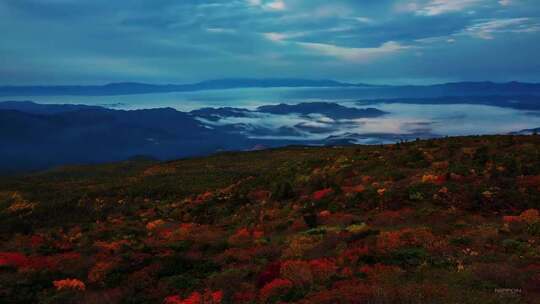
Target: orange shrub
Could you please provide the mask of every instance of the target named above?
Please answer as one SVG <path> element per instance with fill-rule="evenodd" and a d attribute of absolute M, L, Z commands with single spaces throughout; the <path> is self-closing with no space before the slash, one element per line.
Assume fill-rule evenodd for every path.
<path fill-rule="evenodd" d="M 253 191 L 248 194 L 248 198 L 253 201 L 259 202 L 263 201 L 267 201 L 270 197 L 271 196 L 271 192 L 270 191 L 262 190 L 255 190 L 257 191 Z"/>
<path fill-rule="evenodd" d="M 532 224 L 536 223 L 540 221 L 540 215 L 538 210 L 534 209 L 530 209 L 521 213 L 520 216 L 521 219 L 528 224 Z"/>
<path fill-rule="evenodd" d="M 422 180 L 423 183 L 432 183 L 438 185 L 440 185 L 446 182 L 446 178 L 444 175 L 438 176 L 440 175 L 425 174 L 427 175 L 423 175 Z"/>
<path fill-rule="evenodd" d="M 507 224 L 518 223 L 524 222 L 530 225 L 536 223 L 540 221 L 540 214 L 538 210 L 534 209 L 529 209 L 525 211 L 524 211 L 518 216 L 503 216 L 503 222 Z"/>
<path fill-rule="evenodd" d="M 321 236 L 316 236 L 300 235 L 292 238 L 292 239 L 289 243 L 288 247 L 284 250 L 283 255 L 289 258 L 296 258 L 301 257 L 308 251 L 316 247 L 320 243 L 322 238 Z"/>
<path fill-rule="evenodd" d="M 146 228 L 147 230 L 152 231 L 153 231 L 163 226 L 166 223 L 163 220 L 159 219 L 157 220 L 152 221 L 148 223 L 147 222 Z"/>
<path fill-rule="evenodd" d="M 343 193 L 348 194 L 354 194 L 361 193 L 365 191 L 365 186 L 364 186 L 360 184 L 356 186 L 350 187 L 345 186 L 341 188 L 343 192 Z"/>
<path fill-rule="evenodd" d="M 298 260 L 290 260 L 284 262 L 281 264 L 280 273 L 282 277 L 290 281 L 295 285 L 300 286 L 308 285 L 312 283 L 313 279 L 313 275 L 311 270 L 311 266 L 309 262 Z"/>
<path fill-rule="evenodd" d="M 84 291 L 86 288 L 85 284 L 81 281 L 77 279 L 62 279 L 64 280 L 59 280 L 53 281 L 53 284 L 57 290 L 73 290 Z"/>
<path fill-rule="evenodd" d="M 107 261 L 103 262 L 97 262 L 88 273 L 88 281 L 91 283 L 98 283 L 103 282 L 103 281 L 107 275 L 114 267 L 114 262 L 110 261 Z"/>
<path fill-rule="evenodd" d="M 377 239 L 377 249 L 382 252 L 390 252 L 405 246 L 422 246 L 429 250 L 437 250 L 445 246 L 444 242 L 438 239 L 426 228 L 406 228 L 401 230 L 395 231 L 382 232 Z"/>
<path fill-rule="evenodd" d="M 212 199 L 214 196 L 215 195 L 211 192 L 206 192 L 202 194 L 200 194 L 191 202 L 194 204 L 201 204 Z"/>
<path fill-rule="evenodd" d="M 113 254 L 114 253 L 118 253 L 122 247 L 122 246 L 127 245 L 129 245 L 129 241 L 125 240 L 122 240 L 118 241 L 107 242 L 103 241 L 95 241 L 94 246 L 105 253 L 109 253 Z"/>

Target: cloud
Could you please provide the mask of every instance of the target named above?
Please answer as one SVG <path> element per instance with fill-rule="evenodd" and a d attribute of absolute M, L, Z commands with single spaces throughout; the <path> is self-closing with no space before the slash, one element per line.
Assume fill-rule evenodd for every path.
<path fill-rule="evenodd" d="M 236 30 L 232 29 L 220 28 L 206 28 L 206 31 L 210 33 L 222 33 L 231 34 L 236 33 Z"/>
<path fill-rule="evenodd" d="M 343 47 L 329 44 L 298 42 L 297 44 L 303 47 L 316 52 L 322 55 L 329 56 L 349 61 L 358 62 L 368 62 L 379 57 L 398 52 L 407 48 L 406 46 L 403 46 L 396 42 L 390 41 L 378 47 L 370 48 L 353 48 Z"/>
<path fill-rule="evenodd" d="M 262 1 L 264 0 L 246 0 L 248 5 L 253 7 L 257 7 L 268 11 L 281 11 L 286 9 L 286 5 L 284 1 L 285 0 Z"/>
<path fill-rule="evenodd" d="M 285 1 L 280 0 L 276 0 L 278 1 L 275 1 L 265 4 L 264 7 L 265 8 L 269 10 L 285 10 L 286 6 L 284 2 Z"/>
<path fill-rule="evenodd" d="M 262 0 L 247 0 L 247 3 L 252 6 L 258 6 L 262 5 Z"/>
<path fill-rule="evenodd" d="M 373 22 L 374 21 L 370 18 L 366 17 L 357 17 L 354 19 L 361 23 L 366 23 L 368 24 Z"/>
<path fill-rule="evenodd" d="M 415 13 L 419 15 L 430 16 L 434 16 L 449 13 L 457 12 L 462 11 L 478 4 L 485 0 L 432 0 L 424 6 L 419 8 L 417 6 L 414 8 L 418 9 Z"/>
<path fill-rule="evenodd" d="M 276 33 L 272 32 L 273 33 L 264 33 L 263 35 L 269 40 L 275 42 L 280 42 L 288 38 L 289 38 L 289 36 L 285 34 L 280 33 Z"/>
<path fill-rule="evenodd" d="M 97 0 L 89 1 L 65 0 L 0 0 L 0 28 L 11 29 L 3 32 L 0 47 L 0 75 L 5 75 L 0 84 L 35 83 L 100 83 L 117 81 L 186 82 L 225 77 L 296 77 L 309 78 L 317 75 L 349 81 L 381 82 L 398 78 L 433 79 L 443 75 L 443 80 L 484 79 L 499 75 L 510 80 L 528 77 L 532 81 L 540 81 L 540 60 L 536 54 L 540 49 L 539 25 L 540 7 L 537 0 L 365 0 L 180 0 L 126 1 Z M 519 62 L 479 55 L 474 61 L 482 61 L 490 72 L 472 71 L 475 67 L 464 54 L 485 54 L 493 49 L 496 42 L 497 52 L 506 54 L 506 58 L 520 58 Z M 423 61 L 415 57 L 407 48 L 422 49 Z M 442 62 L 435 71 L 432 62 Z M 517 49 L 510 41 L 521 43 Z M 104 69 L 99 68 L 101 62 L 107 62 Z M 123 63 L 115 67 L 114 62 Z M 494 39 L 504 35 L 504 39 Z"/>
<path fill-rule="evenodd" d="M 528 18 L 510 18 L 506 19 L 499 19 L 487 20 L 481 21 L 465 29 L 464 33 L 475 37 L 488 40 L 493 39 L 496 34 L 505 33 L 529 33 L 540 32 L 540 22 L 535 21 Z"/>

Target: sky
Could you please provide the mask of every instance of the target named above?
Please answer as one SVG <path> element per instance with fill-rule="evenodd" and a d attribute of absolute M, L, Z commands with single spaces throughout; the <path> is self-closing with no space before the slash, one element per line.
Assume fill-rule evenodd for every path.
<path fill-rule="evenodd" d="M 540 82 L 540 0 L 113 0 L 0 0 L 0 85 L 95 84 L 128 81 L 156 83 L 185 83 L 217 78 L 288 78 L 331 79 L 354 82 L 398 84 L 422 84 L 451 81 L 517 81 Z"/>

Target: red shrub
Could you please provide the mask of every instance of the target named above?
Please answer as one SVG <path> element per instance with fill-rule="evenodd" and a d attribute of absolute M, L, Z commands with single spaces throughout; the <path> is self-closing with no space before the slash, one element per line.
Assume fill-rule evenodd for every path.
<path fill-rule="evenodd" d="M 369 254 L 369 250 L 367 246 L 363 246 L 361 247 L 349 248 L 342 253 L 341 258 L 342 258 L 344 263 L 350 265 L 356 265 L 360 257 L 364 256 Z"/>
<path fill-rule="evenodd" d="M 279 296 L 287 292 L 291 289 L 293 288 L 293 283 L 290 281 L 286 279 L 282 279 L 278 278 L 267 284 L 260 290 L 260 297 L 262 302 L 265 302 L 272 298 Z"/>
<path fill-rule="evenodd" d="M 246 228 L 239 228 L 235 233 L 235 234 L 230 237 L 229 240 L 232 243 L 246 242 L 250 240 L 251 236 L 251 235 L 250 231 Z"/>
<path fill-rule="evenodd" d="M 222 302 L 223 295 L 222 291 L 217 291 L 213 292 L 208 290 L 202 294 L 198 292 L 193 292 L 191 295 L 184 299 L 177 295 L 170 296 L 165 299 L 163 304 L 218 304 Z"/>
<path fill-rule="evenodd" d="M 246 291 L 242 292 L 236 292 L 233 297 L 234 303 L 251 303 L 255 301 L 257 297 L 257 296 L 256 292 L 252 291 Z"/>
<path fill-rule="evenodd" d="M 518 181 L 519 185 L 523 187 L 540 187 L 540 175 L 536 175 L 538 176 L 524 176 L 519 178 Z"/>
<path fill-rule="evenodd" d="M 393 251 L 397 249 L 403 245 L 403 243 L 401 240 L 401 232 L 399 231 L 390 231 L 386 232 L 382 232 L 377 239 L 377 249 L 380 251 L 385 252 L 389 252 Z"/>
<path fill-rule="evenodd" d="M 328 196 L 333 193 L 333 190 L 329 188 L 321 190 L 320 190 L 313 193 L 312 198 L 317 201 L 321 200 L 327 197 Z"/>
<path fill-rule="evenodd" d="M 59 254 L 51 256 L 35 256 L 29 257 L 24 255 L 20 253 L 0 253 L 0 267 L 5 266 L 9 266 L 14 267 L 20 269 L 24 269 L 28 270 L 31 269 L 35 270 L 48 269 L 55 269 L 69 262 L 75 261 L 81 258 L 80 254 L 72 252 L 68 253 Z"/>
<path fill-rule="evenodd" d="M 33 248 L 37 248 L 44 244 L 45 240 L 44 237 L 43 237 L 39 235 L 32 235 L 30 238 L 30 246 Z"/>
<path fill-rule="evenodd" d="M 182 299 L 179 295 L 172 295 L 174 296 L 169 296 L 164 300 L 164 304 L 177 304 L 182 303 L 183 300 Z"/>
<path fill-rule="evenodd" d="M 14 252 L 2 252 L 4 253 L 0 253 L 0 267 L 4 267 L 8 266 L 12 267 L 21 268 L 28 264 L 28 258 L 24 255 L 20 253 Z"/>
<path fill-rule="evenodd" d="M 519 223 L 523 220 L 518 216 L 503 216 L 503 222 L 509 224 L 515 223 Z"/>
<path fill-rule="evenodd" d="M 311 260 L 309 263 L 311 267 L 311 270 L 314 280 L 320 282 L 325 282 L 329 279 L 336 274 L 337 268 L 336 264 L 333 260 L 329 259 L 318 259 L 314 260 Z"/>
<path fill-rule="evenodd" d="M 264 237 L 264 231 L 260 230 L 253 230 L 252 235 L 254 239 L 259 239 L 263 237 Z"/>
<path fill-rule="evenodd" d="M 331 212 L 327 210 L 323 210 L 325 211 L 321 211 L 319 214 L 320 217 L 322 218 L 326 218 L 330 216 L 331 216 Z"/>
<path fill-rule="evenodd" d="M 272 281 L 280 276 L 280 272 L 281 264 L 280 262 L 276 262 L 268 265 L 266 267 L 261 273 L 258 277 L 257 281 L 257 285 L 259 288 L 263 286 Z"/>

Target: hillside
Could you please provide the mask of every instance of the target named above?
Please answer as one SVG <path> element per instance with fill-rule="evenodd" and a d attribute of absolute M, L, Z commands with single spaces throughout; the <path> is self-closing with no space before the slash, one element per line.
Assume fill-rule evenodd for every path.
<path fill-rule="evenodd" d="M 294 147 L 252 152 L 224 153 L 208 157 L 162 162 L 141 158 L 103 165 L 65 167 L 37 174 L 0 179 L 0 303 L 401 303 L 540 303 L 540 136 L 534 135 L 446 138 L 381 146 L 315 147 Z"/>

